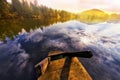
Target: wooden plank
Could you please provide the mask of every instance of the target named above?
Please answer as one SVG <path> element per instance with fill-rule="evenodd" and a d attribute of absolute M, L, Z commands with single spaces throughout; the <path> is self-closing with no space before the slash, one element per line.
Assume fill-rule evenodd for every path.
<path fill-rule="evenodd" d="M 46 58 L 40 62 L 39 63 L 35 65 L 36 71 L 36 72 L 38 75 L 39 76 L 44 74 L 47 68 L 49 60 L 49 58 Z"/>
<path fill-rule="evenodd" d="M 42 75 L 38 77 L 38 80 L 92 80 L 92 79 L 86 70 L 78 59 L 77 57 L 69 58 L 71 57 L 67 57 L 65 58 L 64 58 L 56 60 L 50 61 L 50 63 L 48 65 L 46 72 Z"/>

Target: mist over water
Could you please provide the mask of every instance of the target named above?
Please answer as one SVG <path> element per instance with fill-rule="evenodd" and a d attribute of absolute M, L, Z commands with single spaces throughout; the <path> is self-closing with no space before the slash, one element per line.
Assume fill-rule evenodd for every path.
<path fill-rule="evenodd" d="M 38 62 L 40 61 L 48 55 L 48 52 L 55 50 L 59 50 L 65 52 L 74 52 L 86 50 L 90 50 L 92 51 L 94 56 L 90 59 L 79 58 L 93 79 L 94 80 L 116 80 L 120 79 L 120 31 L 120 23 L 107 23 L 107 22 L 89 25 L 78 21 L 68 21 L 68 22 L 51 25 L 42 29 L 38 29 L 32 30 L 28 33 L 23 29 L 19 34 L 14 40 L 7 39 L 6 44 L 1 41 L 0 42 L 0 80 L 32 80 L 36 78 L 35 75 L 34 65 Z"/>

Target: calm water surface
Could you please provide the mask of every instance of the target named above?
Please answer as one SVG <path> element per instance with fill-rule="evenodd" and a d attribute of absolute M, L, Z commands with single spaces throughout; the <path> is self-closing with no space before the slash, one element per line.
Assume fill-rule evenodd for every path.
<path fill-rule="evenodd" d="M 47 56 L 50 51 L 59 50 L 59 51 L 68 52 L 73 52 L 86 50 L 90 50 L 92 51 L 94 56 L 90 59 L 87 59 L 79 58 L 82 63 L 89 73 L 93 79 L 94 80 L 119 80 L 120 78 L 120 27 L 120 23 L 107 23 L 107 22 L 95 24 L 91 24 L 91 25 L 79 22 L 79 21 L 74 20 L 61 23 L 52 24 L 48 24 L 48 22 L 44 22 L 47 24 L 43 24 L 43 22 L 37 21 L 33 22 L 32 20 L 30 21 L 26 21 L 27 24 L 21 21 L 17 22 L 12 20 L 13 24 L 9 21 L 7 22 L 11 25 L 5 26 L 7 28 L 1 28 L 0 30 L 2 36 L 0 37 L 12 36 L 16 35 L 16 37 L 12 40 L 8 39 L 4 42 L 0 41 L 0 80 L 34 80 L 35 78 L 35 74 L 34 65 L 38 62 L 40 61 Z M 3 21 L 1 25 L 3 26 L 7 24 Z M 18 34 L 18 32 L 20 32 L 22 28 L 24 28 L 22 32 Z M 45 26 L 47 27 L 42 28 L 38 28 L 42 26 Z M 35 23 L 36 25 L 32 24 Z M 49 25 L 50 26 L 47 26 L 45 25 Z M 19 23 L 19 28 L 18 26 Z"/>
<path fill-rule="evenodd" d="M 18 35 L 19 31 L 20 33 L 22 29 L 25 29 L 28 33 L 31 29 L 42 28 L 44 25 L 44 27 L 52 24 L 60 22 L 64 22 L 68 20 L 66 19 L 59 20 L 53 19 L 46 19 L 42 20 L 33 18 L 28 18 L 30 19 L 6 19 L 0 20 L 0 38 L 1 40 L 5 40 L 6 38 L 7 37 L 12 38 L 17 35 Z"/>

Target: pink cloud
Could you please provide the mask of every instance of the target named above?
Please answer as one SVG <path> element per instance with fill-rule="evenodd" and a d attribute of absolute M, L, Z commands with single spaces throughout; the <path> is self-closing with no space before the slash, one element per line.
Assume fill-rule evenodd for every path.
<path fill-rule="evenodd" d="M 116 12 L 120 12 L 120 0 L 36 0 L 40 3 L 39 4 L 45 5 L 52 8 L 57 9 L 65 10 L 75 12 L 79 12 L 87 9 L 91 9 L 95 8 L 109 11 Z M 30 1 L 34 2 L 34 0 L 28 0 L 26 1 Z M 10 1 L 12 0 L 8 0 L 6 1 Z"/>

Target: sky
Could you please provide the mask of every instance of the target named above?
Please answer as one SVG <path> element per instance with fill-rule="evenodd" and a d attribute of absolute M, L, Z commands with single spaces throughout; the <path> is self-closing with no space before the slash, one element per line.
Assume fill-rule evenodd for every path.
<path fill-rule="evenodd" d="M 71 12 L 75 12 L 75 13 L 90 9 L 99 9 L 104 10 L 110 12 L 115 12 L 120 13 L 120 0 L 37 0 L 38 4 L 40 5 L 42 5 L 40 4 L 45 5 L 51 8 L 56 9 L 65 10 Z M 34 0 L 27 0 L 29 2 Z M 9 1 L 11 0 L 6 0 Z"/>

